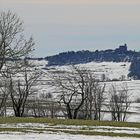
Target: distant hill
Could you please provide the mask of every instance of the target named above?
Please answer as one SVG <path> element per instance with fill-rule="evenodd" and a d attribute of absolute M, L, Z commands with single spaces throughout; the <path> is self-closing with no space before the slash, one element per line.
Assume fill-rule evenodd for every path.
<path fill-rule="evenodd" d="M 48 61 L 48 66 L 57 65 L 65 65 L 76 64 L 92 62 L 92 61 L 99 62 L 104 62 L 102 61 L 111 62 L 132 62 L 132 61 L 137 59 L 140 58 L 140 52 L 136 52 L 131 50 L 127 50 L 127 44 L 122 45 L 124 46 L 120 46 L 114 50 L 111 49 L 103 50 L 89 51 L 88 50 L 84 51 L 76 51 L 78 52 L 73 51 L 60 53 L 56 55 L 47 57 L 44 59 Z"/>
<path fill-rule="evenodd" d="M 43 58 L 28 58 L 26 59 L 36 60 L 40 60 L 38 61 L 45 60 L 48 62 L 47 66 L 54 66 L 59 65 L 59 66 L 75 64 L 82 64 L 91 62 L 95 61 L 93 62 L 131 62 L 131 65 L 129 71 L 131 72 L 127 75 L 130 77 L 133 77 L 133 79 L 140 79 L 140 52 L 132 51 L 133 50 L 128 50 L 127 45 L 128 44 L 123 44 L 125 45 L 120 46 L 117 48 L 113 50 L 114 49 L 101 50 L 91 51 L 85 50 L 74 52 L 76 51 L 72 51 L 60 53 L 56 55 L 50 56 Z"/>

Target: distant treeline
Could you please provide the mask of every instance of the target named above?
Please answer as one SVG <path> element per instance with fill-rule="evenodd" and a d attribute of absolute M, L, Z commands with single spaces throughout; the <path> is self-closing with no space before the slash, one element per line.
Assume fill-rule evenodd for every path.
<path fill-rule="evenodd" d="M 110 49 L 106 50 L 100 50 L 102 51 L 97 50 L 92 52 L 93 51 L 87 51 L 89 50 L 83 51 L 79 51 L 75 52 L 73 51 L 60 53 L 57 55 L 46 57 L 45 60 L 47 60 L 49 66 L 56 65 L 65 65 L 76 64 L 92 62 L 92 61 L 99 62 L 107 61 L 108 62 L 112 61 L 113 62 L 131 62 L 139 57 L 140 57 L 140 52 L 136 52 L 131 50 L 127 50 L 127 45 L 125 44 L 124 46 L 120 46 L 120 47 L 115 49 L 115 50 Z"/>

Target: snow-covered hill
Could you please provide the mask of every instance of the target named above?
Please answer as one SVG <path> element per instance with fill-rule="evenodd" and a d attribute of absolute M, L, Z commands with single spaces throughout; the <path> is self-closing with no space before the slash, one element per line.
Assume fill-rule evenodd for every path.
<path fill-rule="evenodd" d="M 119 87 L 122 83 L 126 83 L 128 87 L 129 91 L 132 95 L 134 100 L 138 97 L 140 89 L 140 80 L 132 80 L 127 76 L 129 72 L 129 70 L 131 63 L 129 62 L 121 62 L 117 63 L 111 62 L 103 62 L 99 63 L 95 62 L 92 62 L 84 64 L 79 64 L 78 66 L 91 70 L 96 76 L 97 77 L 100 79 L 104 76 L 106 83 L 106 90 L 113 84 Z M 42 60 L 44 61 L 36 61 L 38 60 L 34 61 L 34 66 L 38 68 L 38 69 L 42 69 L 44 72 L 53 71 L 61 71 L 59 70 L 65 71 L 69 71 L 71 70 L 71 66 L 70 65 L 62 66 L 47 66 L 47 63 L 49 62 Z M 55 92 L 51 86 L 50 88 L 47 84 L 47 82 L 49 79 L 48 77 L 43 75 L 39 83 L 36 87 L 40 92 L 38 93 L 45 92 Z"/>
<path fill-rule="evenodd" d="M 101 78 L 103 74 L 105 75 L 106 79 L 111 79 L 109 80 L 117 79 L 121 79 L 122 77 L 122 76 L 126 79 L 128 79 L 127 74 L 128 76 L 130 65 L 132 64 L 129 62 L 118 62 L 120 63 L 112 62 L 101 62 L 99 63 L 95 62 L 92 62 L 84 64 L 80 64 L 77 66 L 83 67 L 87 69 L 92 70 L 95 75 L 99 78 Z M 69 70 L 70 68 L 70 66 L 53 66 L 48 68 L 54 68 L 60 70 Z"/>
<path fill-rule="evenodd" d="M 129 68 L 131 63 L 127 62 L 121 62 L 117 63 L 111 62 L 104 62 L 98 63 L 94 62 L 90 62 L 90 63 L 83 64 L 79 64 L 80 67 L 83 67 L 92 70 L 93 72 L 98 78 L 102 78 L 103 74 L 105 75 L 106 81 L 106 91 L 107 93 L 111 85 L 113 84 L 118 87 L 116 88 L 119 89 L 119 88 L 122 84 L 126 84 L 128 88 L 130 95 L 131 93 L 132 99 L 133 101 L 139 98 L 140 86 L 140 80 L 132 80 L 127 76 L 129 72 Z M 42 70 L 46 72 L 49 71 L 56 71 L 61 70 L 66 71 L 70 71 L 70 67 L 72 67 L 68 65 L 66 66 L 52 66 L 48 67 L 47 65 L 47 61 L 36 61 L 35 60 L 34 65 L 38 67 L 36 68 L 44 69 Z M 44 93 L 53 92 L 54 97 L 58 96 L 57 95 L 57 92 L 55 95 L 55 89 L 52 88 L 47 85 L 47 81 L 50 79 L 48 77 L 43 75 L 43 76 L 40 80 L 38 84 L 36 87 L 39 92 L 40 93 Z"/>

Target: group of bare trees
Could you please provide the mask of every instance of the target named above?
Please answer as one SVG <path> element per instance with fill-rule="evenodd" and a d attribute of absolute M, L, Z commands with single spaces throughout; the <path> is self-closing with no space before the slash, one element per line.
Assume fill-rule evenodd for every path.
<path fill-rule="evenodd" d="M 66 110 L 66 116 L 70 119 L 78 119 L 76 118 L 91 119 L 100 120 L 101 116 L 101 109 L 103 105 L 103 103 L 105 99 L 104 94 L 105 88 L 105 84 L 101 84 L 98 80 L 97 81 L 91 71 L 77 66 L 72 66 L 69 71 L 64 71 L 61 73 L 53 73 L 51 78 L 53 81 L 51 84 L 56 87 L 59 94 L 60 101 L 59 102 L 61 106 L 65 106 Z"/>
<path fill-rule="evenodd" d="M 109 91 L 110 93 L 110 98 L 108 108 L 109 106 L 109 111 L 111 112 L 112 120 L 113 121 L 126 121 L 127 117 L 127 114 L 130 107 L 131 102 L 130 98 L 130 94 L 129 94 L 127 85 L 122 85 L 119 90 L 117 90 L 115 85 L 112 85 Z"/>
<path fill-rule="evenodd" d="M 122 85 L 122 87 L 118 90 L 115 85 L 112 84 L 108 91 L 105 90 L 106 86 L 105 82 L 101 82 L 97 79 L 96 78 L 93 72 L 84 68 L 76 66 L 72 66 L 68 69 L 70 70 L 56 72 L 52 72 L 51 76 L 52 82 L 51 80 L 51 85 L 54 86 L 59 94 L 58 98 L 60 98 L 59 103 L 61 106 L 66 117 L 70 119 L 79 119 L 77 118 L 86 119 L 100 120 L 104 117 L 103 116 L 107 109 L 111 113 L 112 121 L 125 121 L 127 116 L 131 101 L 130 100 L 130 96 L 128 92 L 127 85 Z"/>
<path fill-rule="evenodd" d="M 24 112 L 25 105 L 28 97 L 31 92 L 31 88 L 33 84 L 38 77 L 38 76 L 39 75 L 35 74 L 30 75 L 28 71 L 30 66 L 27 63 L 25 58 L 33 51 L 34 42 L 31 36 L 27 41 L 24 36 L 24 32 L 23 23 L 20 18 L 15 14 L 10 11 L 6 12 L 1 12 L 0 15 L 0 66 L 1 86 L 0 84 L 1 92 L 1 96 L 0 107 L 1 113 L 2 115 L 5 109 L 7 99 L 10 98 L 11 100 L 10 104 L 12 104 L 15 115 L 19 117 L 23 116 Z M 18 75 L 23 78 L 16 78 L 14 77 L 18 77 Z"/>
<path fill-rule="evenodd" d="M 32 99 L 28 100 L 27 107 L 27 116 L 32 115 L 30 116 L 39 117 L 49 117 L 53 118 L 58 117 L 58 115 L 61 110 L 58 102 L 54 100 L 53 95 L 50 93 L 43 93 L 38 96 L 40 97 L 35 97 Z"/>
<path fill-rule="evenodd" d="M 104 81 L 99 81 L 95 76 L 93 72 L 85 68 L 80 67 L 76 66 L 71 66 L 70 70 L 49 73 L 50 80 L 49 85 L 55 87 L 58 94 L 59 92 L 57 99 L 60 100 L 54 103 L 52 94 L 43 94 L 34 100 L 28 100 L 29 96 L 36 92 L 34 88 L 33 88 L 42 73 L 35 69 L 30 69 L 33 65 L 27 61 L 26 58 L 33 50 L 34 42 L 31 36 L 28 40 L 25 39 L 24 34 L 23 22 L 20 19 L 15 13 L 9 12 L 1 12 L 0 15 L 0 78 L 0 115 L 6 114 L 6 107 L 9 103 L 12 107 L 16 117 L 20 117 L 24 116 L 25 110 L 26 108 L 26 112 L 30 111 L 35 117 L 48 116 L 48 113 L 51 114 L 52 119 L 56 115 L 56 111 L 59 114 L 61 110 L 66 118 L 73 119 L 77 119 L 79 118 L 84 119 L 88 119 L 101 120 L 103 115 L 103 110 L 106 106 L 111 113 L 112 119 L 114 121 L 126 121 L 127 112 L 130 106 L 130 102 L 128 92 L 128 90 L 125 85 L 119 92 L 116 88 L 113 84 L 109 91 L 110 98 L 108 100 L 108 105 L 105 104 L 106 100 L 105 91 L 106 86 Z"/>

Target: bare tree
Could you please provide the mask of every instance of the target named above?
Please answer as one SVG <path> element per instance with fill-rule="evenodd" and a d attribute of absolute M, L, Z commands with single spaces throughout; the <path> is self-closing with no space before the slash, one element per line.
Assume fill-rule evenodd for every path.
<path fill-rule="evenodd" d="M 87 78 L 86 82 L 87 80 L 86 87 L 86 97 L 84 105 L 85 107 L 85 118 L 89 119 L 100 120 L 101 118 L 101 111 L 103 104 L 103 103 L 105 99 L 104 94 L 105 88 L 105 84 L 102 82 L 101 82 L 95 78 L 94 74 L 90 71 L 88 71 L 87 77 L 86 80 Z"/>
<path fill-rule="evenodd" d="M 86 96 L 87 94 L 86 103 L 85 101 L 86 105 L 86 109 L 88 113 L 87 116 L 89 119 L 100 120 L 101 120 L 101 113 L 104 101 L 105 101 L 104 90 L 105 92 L 105 84 L 101 84 L 99 81 L 94 78 L 95 77 L 90 76 L 88 79 L 89 83 L 88 81 L 89 85 L 88 86 Z"/>
<path fill-rule="evenodd" d="M 59 73 L 55 72 L 55 73 L 52 78 L 53 80 L 54 81 L 50 83 L 52 84 L 53 82 L 53 86 L 57 87 L 57 91 L 60 93 L 59 96 L 60 100 L 59 102 L 63 109 L 63 106 L 65 106 L 67 114 L 67 117 L 70 119 L 77 119 L 80 114 L 81 117 L 81 112 L 83 112 L 82 118 L 86 119 L 89 111 L 90 113 L 90 119 L 92 115 L 93 103 L 94 105 L 93 93 L 95 93 L 95 87 L 96 89 L 96 95 L 98 91 L 98 101 L 96 100 L 98 103 L 98 107 L 95 109 L 99 111 L 96 114 L 98 113 L 100 119 L 101 106 L 103 105 L 101 105 L 103 101 L 103 96 L 104 88 L 101 86 L 99 86 L 99 81 L 96 80 L 93 73 L 90 71 L 84 68 L 76 66 L 72 66 L 69 71 L 62 71 L 62 74 L 59 70 Z"/>
<path fill-rule="evenodd" d="M 29 111 L 31 116 L 38 117 L 48 117 L 49 112 L 48 114 L 48 108 L 46 108 L 46 104 L 38 97 L 34 97 L 34 99 L 30 100 L 28 104 L 28 111 Z"/>
<path fill-rule="evenodd" d="M 54 100 L 54 99 L 51 93 L 42 93 L 37 97 L 35 96 L 34 98 L 29 100 L 27 106 L 27 114 L 28 114 L 35 117 L 48 117 L 53 118 L 58 116 L 60 115 L 56 113 L 60 113 L 60 108 L 58 102 Z"/>
<path fill-rule="evenodd" d="M 28 55 L 33 50 L 34 42 L 31 36 L 28 40 L 25 39 L 24 34 L 23 22 L 21 20 L 17 15 L 18 14 L 13 13 L 10 11 L 6 12 L 1 12 L 0 15 L 0 70 L 2 69 L 5 64 L 6 64 L 7 60 L 11 60 L 13 61 L 19 59 Z"/>
<path fill-rule="evenodd" d="M 48 115 L 52 118 L 53 118 L 58 115 L 55 114 L 59 111 L 60 106 L 59 108 L 59 105 L 55 100 L 52 94 L 50 93 L 44 93 L 40 95 L 40 99 L 43 101 L 46 106 L 45 108 L 47 109 L 48 113 Z"/>
<path fill-rule="evenodd" d="M 58 115 L 56 113 L 59 109 L 59 105 L 53 98 L 52 94 L 50 93 L 43 93 L 38 96 L 40 97 L 35 97 L 34 100 L 30 100 L 29 107 L 31 111 L 33 116 L 38 117 L 49 117 L 53 118 Z"/>
<path fill-rule="evenodd" d="M 35 86 L 37 79 L 40 77 L 41 73 L 37 71 L 30 70 L 27 64 L 27 61 L 24 61 L 25 65 L 20 72 L 13 76 L 14 75 L 10 75 L 9 80 L 9 86 L 7 87 L 9 91 L 12 102 L 13 107 L 15 114 L 16 117 L 22 117 L 24 113 L 25 107 L 28 97 L 34 93 L 35 91 L 33 87 L 34 86 Z M 19 79 L 17 79 L 17 74 L 21 74 L 20 75 Z M 15 76 L 16 78 L 16 79 L 14 78 Z"/>
<path fill-rule="evenodd" d="M 53 79 L 53 82 L 52 80 L 51 84 L 56 87 L 58 92 L 60 93 L 59 95 L 60 101 L 58 102 L 62 105 L 60 106 L 65 106 L 66 108 L 67 113 L 67 117 L 70 119 L 76 119 L 78 117 L 78 113 L 80 109 L 84 103 L 85 97 L 85 88 L 86 83 L 85 76 L 86 75 L 85 71 L 76 66 L 72 66 L 70 69 L 70 71 L 66 71 L 61 73 L 59 70 L 58 74 L 56 71 L 55 73 L 51 75 L 51 79 Z"/>
<path fill-rule="evenodd" d="M 125 85 L 119 86 L 122 88 L 119 90 L 117 90 L 115 85 L 111 85 L 113 86 L 111 87 L 109 92 L 110 92 L 109 110 L 110 110 L 113 122 L 114 121 L 126 121 L 127 117 L 126 119 L 127 115 L 127 112 L 129 109 L 131 103 L 130 98 L 130 93 L 129 95 L 127 85 Z"/>
<path fill-rule="evenodd" d="M 23 21 L 16 15 L 18 14 L 13 13 L 10 11 L 6 12 L 0 12 L 0 71 L 1 79 L 2 81 L 2 77 L 9 78 L 9 74 L 10 75 L 12 75 L 11 71 L 15 73 L 14 74 L 22 68 L 21 62 L 22 60 L 20 59 L 23 59 L 29 55 L 33 50 L 34 42 L 32 37 L 31 37 L 28 39 L 25 38 L 24 35 Z M 2 87 L 1 90 L 2 90 L 1 95 L 1 106 L 5 103 L 8 96 L 7 97 L 6 89 L 4 89 L 3 85 L 0 86 Z M 21 82 L 18 82 L 18 86 L 20 90 L 21 84 Z M 11 86 L 13 84 L 11 79 Z M 4 85 L 7 87 L 9 86 Z M 1 110 L 2 112 L 2 107 Z M 10 71 L 10 74 L 9 73 Z"/>

